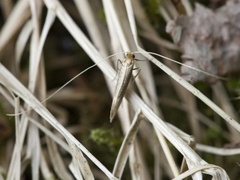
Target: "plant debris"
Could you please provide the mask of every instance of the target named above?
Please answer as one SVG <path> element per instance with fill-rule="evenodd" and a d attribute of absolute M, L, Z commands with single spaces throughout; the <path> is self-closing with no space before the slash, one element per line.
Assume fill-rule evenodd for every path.
<path fill-rule="evenodd" d="M 240 58 L 239 60 L 240 52 L 240 0 L 230 0 L 223 6 L 214 11 L 199 4 L 196 4 L 195 10 L 191 16 L 180 16 L 175 20 L 168 23 L 167 28 L 167 32 L 171 34 L 174 42 L 180 46 L 183 52 L 182 58 L 184 63 L 212 74 L 222 76 L 240 69 Z M 183 78 L 192 83 L 203 80 L 206 80 L 210 82 L 215 82 L 216 80 L 201 73 L 182 66 L 181 71 Z"/>

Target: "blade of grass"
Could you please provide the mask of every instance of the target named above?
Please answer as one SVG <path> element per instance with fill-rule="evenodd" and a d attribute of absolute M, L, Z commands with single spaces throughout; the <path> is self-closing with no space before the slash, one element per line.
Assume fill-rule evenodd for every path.
<path fill-rule="evenodd" d="M 209 153 L 222 156 L 226 156 L 239 155 L 240 153 L 240 148 L 219 148 L 211 146 L 201 144 L 197 144 L 196 147 L 197 150 L 203 152 Z"/>
<path fill-rule="evenodd" d="M 3 51 L 3 50 L 9 42 L 10 40 L 23 24 L 29 17 L 30 16 L 30 12 L 28 6 L 28 0 L 22 0 L 18 1 L 17 5 L 15 5 L 13 10 L 8 18 L 8 20 L 4 25 L 0 33 L 0 55 Z"/>
<path fill-rule="evenodd" d="M 218 176 L 214 177 L 214 174 L 210 174 L 212 173 L 209 174 L 213 176 L 213 179 L 216 179 L 214 178 L 221 180 L 228 180 L 229 178 L 224 170 L 218 166 L 210 164 L 208 164 L 204 165 L 198 166 L 194 168 L 183 173 L 177 177 L 172 180 L 181 180 L 186 178 L 197 172 L 202 170 L 209 171 L 212 169 L 218 169 L 222 172 L 220 176 Z"/>
<path fill-rule="evenodd" d="M 204 95 L 197 89 L 174 72 L 150 55 L 145 54 L 144 50 L 139 47 L 139 50 L 144 52 L 143 55 L 147 57 L 149 59 L 156 65 L 166 73 L 172 78 L 178 82 L 181 85 L 188 90 L 197 97 L 201 100 L 207 105 L 214 111 L 218 114 L 231 125 L 240 132 L 240 127 L 239 123 L 238 123 L 221 109 L 208 98 Z"/>
<path fill-rule="evenodd" d="M 26 22 L 21 30 L 21 31 L 18 37 L 15 48 L 16 60 L 17 67 L 19 67 L 21 58 L 24 50 L 26 46 L 28 40 L 33 29 L 32 22 L 31 20 L 30 20 Z"/>
<path fill-rule="evenodd" d="M 66 138 L 68 138 L 76 144 L 96 165 L 110 178 L 115 179 L 111 173 L 107 170 L 105 166 L 101 165 L 103 164 L 97 160 L 80 142 L 75 138 L 60 124 L 58 122 L 54 117 L 37 99 L 10 73 L 5 67 L 0 64 L 0 82 L 6 87 L 10 88 L 11 90 L 12 91 L 18 95 L 30 106 L 41 116 L 46 120 L 57 130 Z"/>
<path fill-rule="evenodd" d="M 141 115 L 141 111 L 139 110 L 135 115 L 132 123 L 129 129 L 127 134 L 125 136 L 117 157 L 114 165 L 113 172 L 114 176 L 118 178 L 121 178 L 123 171 L 125 167 L 130 150 L 134 141 L 140 125 L 140 123 L 142 119 Z"/>
<path fill-rule="evenodd" d="M 69 139 L 70 140 L 67 140 L 71 150 L 72 157 L 73 157 L 72 161 L 70 165 L 71 169 L 74 173 L 76 179 L 81 179 L 82 175 L 84 180 L 85 179 L 94 180 L 94 177 L 87 162 L 79 148 Z"/>

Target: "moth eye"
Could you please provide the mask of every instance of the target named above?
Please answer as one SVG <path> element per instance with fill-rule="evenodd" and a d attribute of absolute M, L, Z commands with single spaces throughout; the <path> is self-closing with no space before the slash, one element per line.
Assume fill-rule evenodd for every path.
<path fill-rule="evenodd" d="M 132 58 L 135 58 L 135 56 L 136 55 L 132 54 Z"/>

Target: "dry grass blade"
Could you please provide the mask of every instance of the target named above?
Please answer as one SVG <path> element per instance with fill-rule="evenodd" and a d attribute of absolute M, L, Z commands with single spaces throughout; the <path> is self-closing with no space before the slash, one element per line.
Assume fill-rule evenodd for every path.
<path fill-rule="evenodd" d="M 47 145 L 49 154 L 50 157 L 49 157 L 52 164 L 55 172 L 56 172 L 57 176 L 62 177 L 65 179 L 73 179 L 71 175 L 67 170 L 62 158 L 60 154 L 54 141 L 53 141 L 49 138 L 47 137 L 46 141 L 48 146 Z"/>
<path fill-rule="evenodd" d="M 151 179 L 151 177 L 147 167 L 147 165 L 143 158 L 143 152 L 142 152 L 140 147 L 140 143 L 137 143 L 137 141 L 135 141 L 133 146 L 130 152 L 129 160 L 130 162 L 130 166 L 132 178 L 133 180 L 144 179 Z"/>
<path fill-rule="evenodd" d="M 120 149 L 114 166 L 113 173 L 116 177 L 121 178 L 127 160 L 130 150 L 131 149 L 140 125 L 140 123 L 142 119 L 141 115 L 141 111 L 139 110 L 135 115 L 132 123 L 127 134 L 126 135 L 124 139 Z"/>
<path fill-rule="evenodd" d="M 23 24 L 30 15 L 30 12 L 28 6 L 28 0 L 20 0 L 22 1 L 18 1 L 17 5 L 15 6 L 13 11 L 8 19 L 7 23 L 6 23 L 1 31 L 0 38 L 0 52 L 4 51 L 3 50 L 3 48 L 5 48 L 8 43 L 13 36 Z"/>
<path fill-rule="evenodd" d="M 48 180 L 54 179 L 54 175 L 53 174 L 50 170 L 49 168 L 46 160 L 43 153 L 41 152 L 42 153 L 41 158 L 41 164 L 40 164 L 43 177 L 46 179 L 50 179 Z"/>
<path fill-rule="evenodd" d="M 224 87 L 222 82 L 217 82 L 217 83 L 211 86 L 216 97 L 217 98 L 221 108 L 238 122 L 239 122 L 239 118 L 240 119 L 238 114 L 231 103 L 230 98 L 229 98 L 227 93 Z M 239 142 L 239 132 L 229 124 L 227 122 L 227 124 L 229 130 L 230 135 L 231 133 L 230 139 L 231 137 L 231 142 L 235 143 Z"/>
<path fill-rule="evenodd" d="M 48 6 L 49 11 L 51 11 L 55 12 L 57 16 L 66 28 L 71 34 L 77 42 L 85 51 L 89 56 L 99 67 L 103 69 L 105 74 L 110 76 L 114 74 L 113 70 L 108 64 L 106 68 L 106 63 L 102 62 L 103 61 L 103 57 L 101 55 L 92 44 L 86 37 L 84 34 L 78 27 L 74 22 L 66 11 L 58 1 L 52 1 L 45 1 L 47 8 Z"/>
<path fill-rule="evenodd" d="M 32 178 L 35 179 L 39 179 L 39 172 L 40 162 L 41 156 L 40 158 L 41 152 L 40 154 L 41 150 L 40 141 L 39 130 L 36 126 L 30 123 L 28 127 L 28 143 L 26 152 L 26 156 L 28 159 L 28 157 L 32 159 L 31 163 L 32 173 Z"/>
<path fill-rule="evenodd" d="M 223 156 L 229 156 L 236 155 L 240 154 L 240 148 L 236 148 L 233 146 L 235 148 L 218 148 L 214 147 L 201 144 L 197 144 L 196 147 L 196 149 L 200 151 L 209 153 Z"/>
<path fill-rule="evenodd" d="M 30 122 L 36 126 L 43 132 L 53 140 L 59 145 L 67 152 L 70 153 L 70 151 L 69 147 L 66 142 L 65 142 L 52 132 L 47 128 L 34 119 L 33 119 L 29 117 L 28 117 Z"/>
<path fill-rule="evenodd" d="M 238 140 L 240 129 L 238 112 L 234 109 L 240 106 L 238 102 L 229 100 L 235 95 L 233 86 L 239 86 L 239 81 L 231 77 L 221 82 L 217 75 L 224 75 L 225 66 L 221 64 L 227 62 L 226 71 L 234 76 L 238 76 L 239 67 L 232 67 L 238 64 L 238 42 L 240 29 L 238 25 L 240 0 L 232 1 L 219 0 L 221 6 L 214 1 L 210 1 L 205 5 L 195 5 L 188 0 L 180 1 L 101 1 L 95 0 L 91 1 L 79 0 L 70 1 L 48 0 L 24 0 L 12 1 L 2 0 L 1 4 L 0 27 L 0 143 L 4 145 L 0 147 L 0 179 L 57 179 L 131 179 L 136 180 L 173 178 L 178 179 L 190 178 L 200 180 L 210 176 L 214 179 L 226 180 L 238 178 L 238 156 L 228 157 L 240 153 Z M 135 61 L 131 68 L 125 69 L 129 78 L 122 78 L 122 84 L 114 80 L 119 69 L 116 65 L 118 59 L 122 60 L 125 52 L 130 52 Z M 120 103 L 111 110 L 111 96 L 116 88 L 126 86 L 121 93 Z M 180 77 L 181 72 L 184 78 L 192 82 L 196 80 L 208 80 L 208 82 L 198 83 L 192 86 Z M 116 113 L 119 120 L 109 124 L 109 111 L 112 118 Z M 219 81 L 213 85 L 211 80 Z M 88 56 L 95 63 L 89 62 Z M 141 69 L 140 73 L 132 70 Z M 218 166 L 207 163 L 218 163 Z M 183 65 L 177 60 L 182 59 Z M 237 168 L 232 168 L 233 162 Z M 132 84 L 130 78 L 135 80 Z M 11 117 L 5 116 L 12 113 Z M 196 42 L 200 42 L 200 48 Z M 114 169 L 111 173 L 108 169 Z M 127 87 L 128 81 L 131 86 Z M 163 63 L 158 61 L 164 59 Z M 201 10 L 207 13 L 202 14 Z"/>
<path fill-rule="evenodd" d="M 20 97 L 31 107 L 41 116 L 46 120 L 57 130 L 66 138 L 68 138 L 90 158 L 109 178 L 115 179 L 112 175 L 93 155 L 78 141 L 60 124 L 57 121 L 49 111 L 31 94 L 18 80 L 14 78 L 10 72 L 3 66 L 0 63 L 0 80 L 1 84 L 2 84 L 10 89 L 16 94 Z"/>
<path fill-rule="evenodd" d="M 197 89 L 174 72 L 163 64 L 150 55 L 147 55 L 147 52 L 140 48 L 140 51 L 144 51 L 143 56 L 144 55 L 160 68 L 165 72 L 172 78 L 178 82 L 180 84 L 187 89 L 197 97 L 201 100 L 218 114 L 231 125 L 240 132 L 240 125 L 220 108 L 208 98 L 204 95 Z"/>
<path fill-rule="evenodd" d="M 23 146 L 25 135 L 27 131 L 28 122 L 25 116 L 22 116 L 20 121 L 19 121 L 17 117 L 17 121 L 21 122 L 18 125 L 16 128 L 18 128 L 19 133 L 16 141 L 18 143 L 15 143 L 11 159 L 10 166 L 8 170 L 7 179 L 11 179 L 16 176 L 21 175 L 19 174 L 14 174 L 18 172 L 18 170 L 20 171 L 19 167 L 21 159 L 21 153 Z M 19 104 L 16 104 L 16 111 L 20 110 L 19 109 Z M 18 163 L 15 162 L 17 161 Z"/>
<path fill-rule="evenodd" d="M 185 8 L 186 11 L 188 15 L 191 15 L 193 12 L 193 8 L 192 10 L 191 4 L 189 0 L 181 0 L 181 2 Z"/>
<path fill-rule="evenodd" d="M 16 129 L 16 148 L 18 152 L 16 154 L 16 158 L 14 159 L 15 167 L 13 171 L 8 173 L 13 175 L 11 176 L 13 177 L 9 177 L 9 179 L 13 178 L 20 179 L 21 169 L 21 155 L 22 147 L 20 137 L 21 137 L 20 132 L 21 134 L 20 125 L 20 120 L 17 116 L 16 121 L 16 125 L 15 123 Z M 19 107 L 20 103 L 19 102 L 19 98 L 15 98 L 15 113 L 18 113 L 19 111 Z"/>
<path fill-rule="evenodd" d="M 76 179 L 85 179 L 94 180 L 94 177 L 90 168 L 87 162 L 79 148 L 78 148 L 69 138 L 68 143 L 71 149 L 71 152 L 73 159 L 70 165 L 70 168 L 74 175 Z"/>
<path fill-rule="evenodd" d="M 35 119 L 34 119 L 29 116 L 28 115 L 28 120 L 36 126 L 43 132 L 57 143 L 66 151 L 70 153 L 69 147 L 67 146 L 66 142 L 65 142 L 57 136 L 44 126 Z M 0 91 L 12 106 L 16 106 L 15 110 L 15 114 L 19 114 L 19 112 L 23 112 L 24 110 L 22 107 L 17 107 L 21 105 L 17 104 L 17 98 L 12 99 L 10 95 L 6 92 L 5 91 L 2 87 L 0 87 Z M 18 125 L 16 125 L 18 131 L 22 130 L 22 124 Z M 22 137 L 22 135 L 16 135 L 16 137 Z M 20 116 L 15 116 L 18 121 L 19 117 Z M 19 146 L 17 149 L 21 149 Z M 19 110 L 17 109 L 19 108 Z M 26 115 L 25 113 L 24 115 Z"/>
<path fill-rule="evenodd" d="M 229 179 L 224 170 L 218 166 L 210 164 L 206 164 L 206 165 L 197 166 L 193 169 L 187 171 L 183 173 L 177 177 L 172 180 L 181 180 L 186 178 L 190 176 L 199 171 L 211 171 L 212 168 L 212 174 L 211 172 L 207 172 L 207 173 L 212 175 L 213 177 L 213 179 L 225 180 L 226 179 L 228 180 Z M 218 174 L 220 175 L 214 176 L 214 173 L 215 169 L 221 169 L 219 170 L 223 173 Z"/>
<path fill-rule="evenodd" d="M 106 45 L 107 45 L 104 40 L 104 38 L 100 32 L 99 28 L 100 28 L 98 24 L 95 16 L 93 11 L 94 11 L 91 7 L 89 3 L 89 1 L 81 0 L 75 0 L 76 7 L 78 8 L 79 13 L 80 13 L 85 24 L 89 32 L 90 36 L 93 41 L 94 44 L 104 56 L 107 56 L 107 50 Z"/>
<path fill-rule="evenodd" d="M 32 67 L 30 71 L 31 77 L 30 75 L 30 80 L 29 80 L 32 87 L 34 88 L 39 71 L 39 67 L 41 59 L 43 47 L 46 40 L 46 38 L 51 27 L 55 19 L 55 13 L 51 11 L 48 11 L 47 15 L 43 28 L 42 33 L 39 40 L 36 40 L 35 45 L 33 45 L 36 49 L 32 51 L 36 53 L 33 53 L 32 61 Z M 37 34 L 36 36 L 38 36 Z"/>
<path fill-rule="evenodd" d="M 124 22 L 119 18 L 117 13 L 116 8 L 120 8 L 116 6 L 120 4 L 117 3 L 121 3 L 122 6 L 122 2 L 104 1 L 103 0 L 103 4 L 106 12 L 107 11 L 109 13 L 110 19 L 113 24 L 114 30 L 116 31 L 116 35 L 118 35 L 118 40 L 119 40 L 124 51 L 125 52 L 127 52 L 131 50 L 129 40 L 130 42 L 130 40 L 126 38 L 126 31 L 124 31 L 125 25 L 124 27 L 124 23 L 128 23 L 129 22 Z"/>
<path fill-rule="evenodd" d="M 33 22 L 29 21 L 27 22 L 26 22 L 19 35 L 16 43 L 16 61 L 17 67 L 19 67 L 20 61 L 21 58 L 25 47 L 26 47 L 27 42 L 33 29 L 32 23 Z"/>
<path fill-rule="evenodd" d="M 162 148 L 167 161 L 170 167 L 170 170 L 175 178 L 177 176 L 179 175 L 179 171 L 176 163 L 168 145 L 165 138 L 164 137 L 160 130 L 156 128 L 154 128 L 160 144 Z"/>

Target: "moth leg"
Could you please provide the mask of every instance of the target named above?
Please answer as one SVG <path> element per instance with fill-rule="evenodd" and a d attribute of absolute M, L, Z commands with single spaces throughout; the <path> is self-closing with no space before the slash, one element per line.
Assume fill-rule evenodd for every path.
<path fill-rule="evenodd" d="M 117 78 L 119 71 L 119 66 L 118 68 L 120 62 L 122 66 L 122 62 L 119 58 L 118 60 L 117 63 L 117 73 L 113 79 L 112 81 L 113 81 Z"/>
<path fill-rule="evenodd" d="M 134 83 L 134 81 L 139 74 L 141 70 L 140 68 L 133 68 L 133 71 L 137 70 L 138 71 L 136 75 L 134 76 L 133 77 L 130 81 L 129 85 L 132 86 Z"/>
<path fill-rule="evenodd" d="M 117 70 L 119 70 L 119 62 L 122 66 L 122 61 L 119 59 L 118 58 L 117 65 Z"/>
<path fill-rule="evenodd" d="M 135 79 L 139 74 L 141 70 L 140 68 L 135 68 L 132 70 L 137 70 L 138 71 L 136 75 L 134 77 L 134 81 Z"/>

